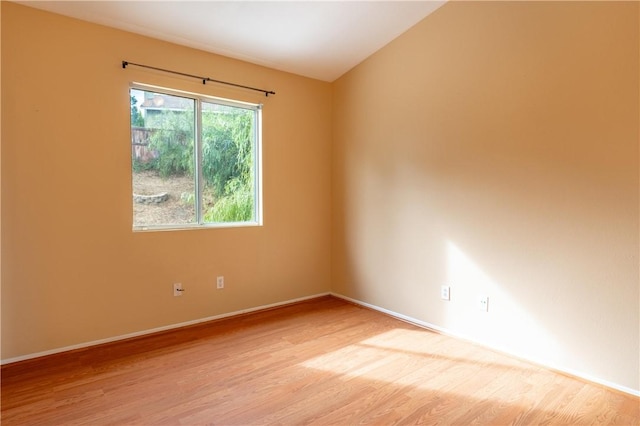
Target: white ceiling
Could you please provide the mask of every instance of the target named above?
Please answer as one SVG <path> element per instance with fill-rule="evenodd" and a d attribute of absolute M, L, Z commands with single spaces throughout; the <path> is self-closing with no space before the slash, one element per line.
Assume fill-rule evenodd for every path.
<path fill-rule="evenodd" d="M 325 81 L 333 81 L 414 25 L 442 5 L 446 1 L 173 1 L 27 1 L 17 2 L 33 7 L 211 52 L 265 66 Z"/>

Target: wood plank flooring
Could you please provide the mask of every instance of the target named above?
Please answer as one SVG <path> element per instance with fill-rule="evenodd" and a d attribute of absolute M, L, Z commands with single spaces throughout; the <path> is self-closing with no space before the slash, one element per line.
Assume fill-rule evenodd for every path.
<path fill-rule="evenodd" d="M 331 297 L 326 297 L 302 303 L 172 331 L 4 366 L 1 371 L 1 420 L 3 425 L 136 425 L 256 425 L 269 424 L 290 425 L 307 424 L 330 425 L 372 424 L 506 425 L 605 424 L 640 425 L 640 399 L 546 370 L 465 342 L 434 333 Z"/>

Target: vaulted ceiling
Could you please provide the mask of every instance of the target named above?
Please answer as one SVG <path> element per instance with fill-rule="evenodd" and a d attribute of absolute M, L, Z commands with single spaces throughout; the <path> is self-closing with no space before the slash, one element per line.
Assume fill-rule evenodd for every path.
<path fill-rule="evenodd" d="M 443 4 L 444 1 L 18 1 L 25 5 L 199 49 L 301 75 L 326 81 L 333 81 L 414 25 Z"/>

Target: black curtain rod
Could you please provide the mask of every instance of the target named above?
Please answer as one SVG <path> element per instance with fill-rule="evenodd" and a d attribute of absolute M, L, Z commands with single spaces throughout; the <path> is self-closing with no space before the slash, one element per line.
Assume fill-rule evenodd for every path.
<path fill-rule="evenodd" d="M 151 66 L 130 62 L 122 60 L 122 67 L 123 69 L 130 65 L 141 67 L 154 70 L 183 76 L 187 77 L 194 78 L 201 80 L 204 85 L 207 81 L 246 89 L 261 92 L 265 94 L 265 96 L 273 95 L 277 94 L 275 92 L 243 85 L 212 79 L 208 77 L 203 77 L 195 75 L 174 71 Z"/>

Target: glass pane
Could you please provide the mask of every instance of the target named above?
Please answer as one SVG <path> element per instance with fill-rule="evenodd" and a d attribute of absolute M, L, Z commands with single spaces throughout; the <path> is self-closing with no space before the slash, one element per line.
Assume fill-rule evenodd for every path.
<path fill-rule="evenodd" d="M 195 211 L 194 136 L 194 121 L 195 103 L 193 99 L 134 89 L 130 89 L 131 107 L 132 178 L 133 184 L 133 221 L 134 227 L 161 225 L 175 225 L 195 223 L 196 219 Z"/>
<path fill-rule="evenodd" d="M 254 142 L 255 110 L 202 102 L 202 166 L 203 188 L 203 217 L 205 223 L 238 222 L 255 221 L 254 195 L 255 190 L 254 179 Z"/>

